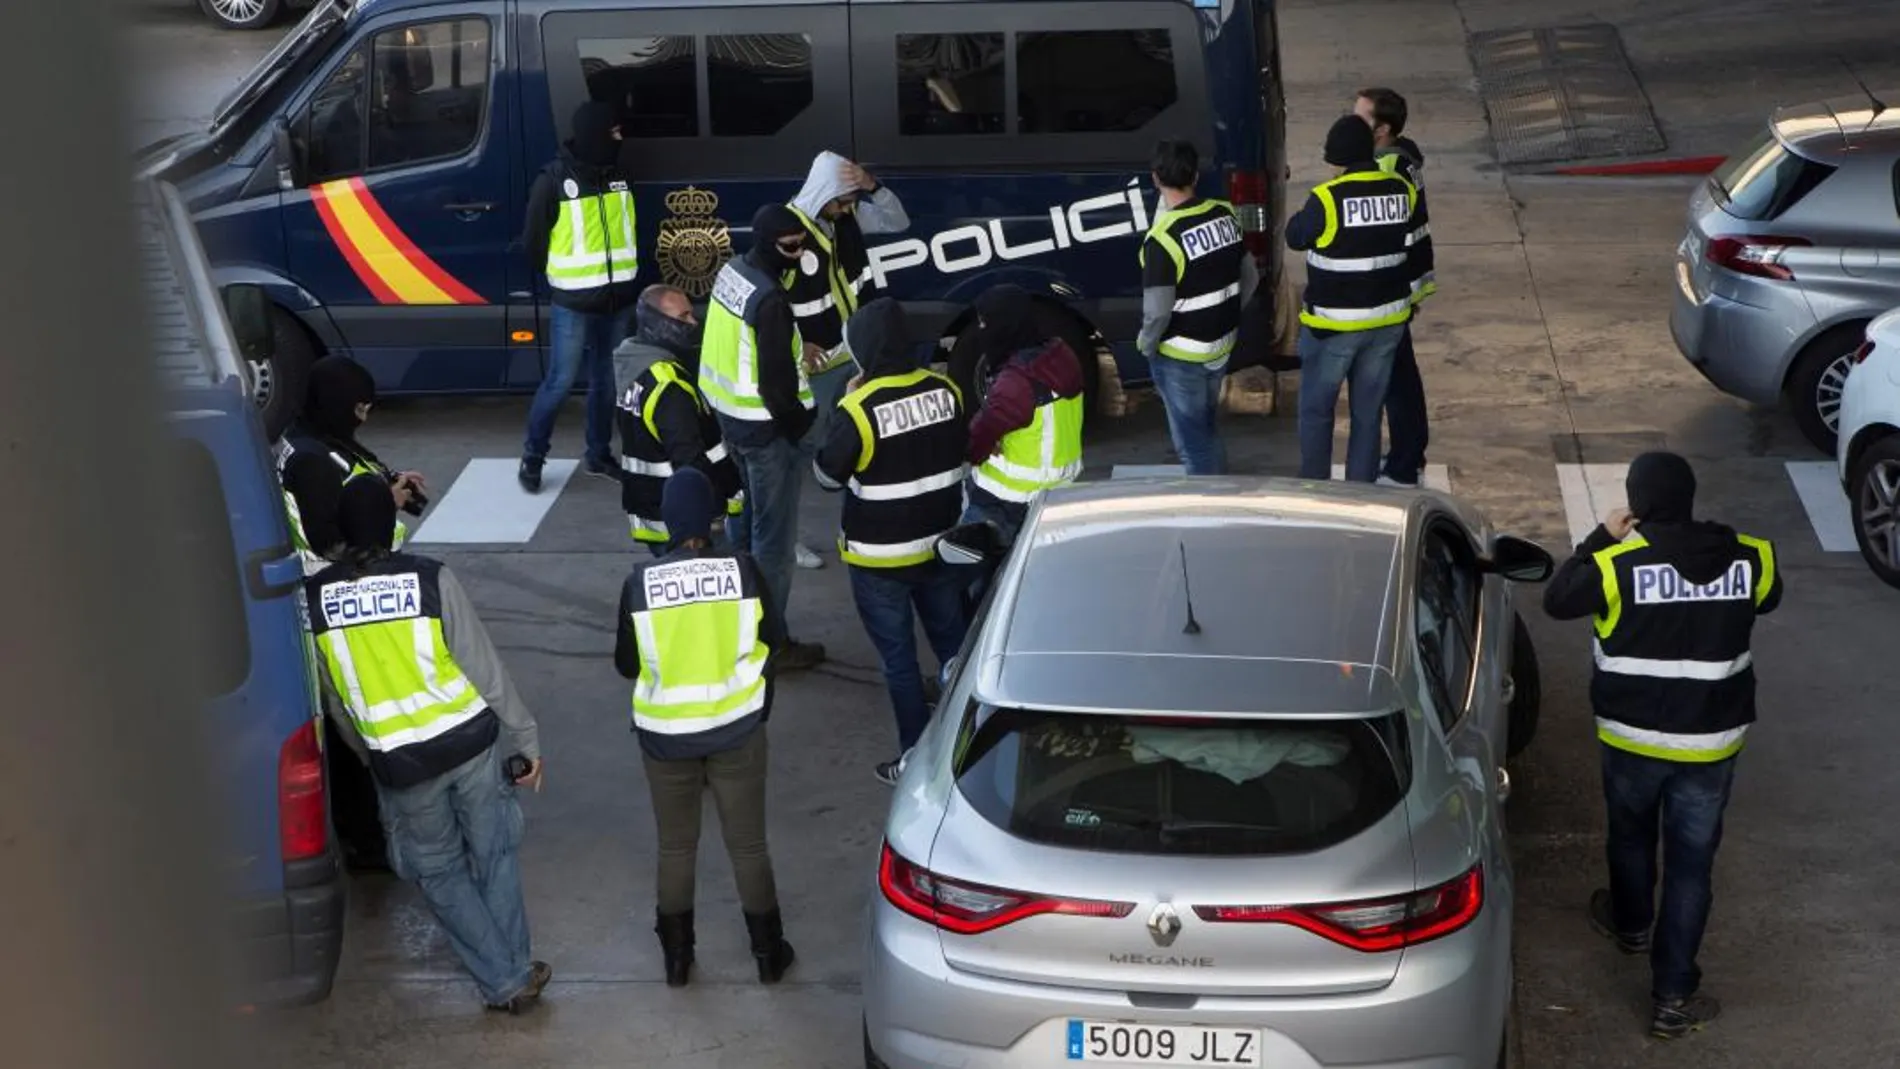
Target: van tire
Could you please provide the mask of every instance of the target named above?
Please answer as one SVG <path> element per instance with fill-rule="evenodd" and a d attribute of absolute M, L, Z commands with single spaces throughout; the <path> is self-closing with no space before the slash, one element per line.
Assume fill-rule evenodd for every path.
<path fill-rule="evenodd" d="M 1095 420 L 1100 390 L 1101 364 L 1095 332 L 1082 320 L 1068 309 L 1050 302 L 1037 301 L 1038 315 L 1044 315 L 1043 328 L 1049 335 L 1063 340 L 1078 358 L 1083 385 L 1085 437 Z M 994 370 L 984 359 L 977 337 L 976 322 L 973 318 L 958 334 L 946 361 L 946 372 L 961 392 L 966 412 L 972 415 L 980 409 Z"/>
<path fill-rule="evenodd" d="M 268 361 L 249 365 L 253 381 L 253 400 L 257 403 L 268 439 L 275 443 L 302 410 L 307 390 L 310 368 L 319 355 L 316 341 L 294 315 L 280 307 L 274 305 L 271 310 L 273 353 Z"/>
<path fill-rule="evenodd" d="M 1838 325 L 1822 333 L 1802 349 L 1791 366 L 1786 381 L 1785 393 L 1796 423 L 1803 436 L 1816 448 L 1831 457 L 1835 452 L 1843 370 L 1852 368 L 1852 355 L 1865 337 L 1866 323 L 1857 322 Z M 1820 406 L 1830 402 L 1835 424 L 1830 425 Z"/>
<path fill-rule="evenodd" d="M 258 30 L 270 27 L 278 21 L 284 10 L 284 0 L 198 0 L 198 4 L 204 14 L 220 27 L 235 30 Z"/>
<path fill-rule="evenodd" d="M 1507 758 L 1515 758 L 1526 750 L 1535 736 L 1541 712 L 1541 689 L 1540 670 L 1532 638 L 1520 613 L 1514 617 L 1514 630 L 1509 670 L 1514 692 L 1507 714 Z"/>

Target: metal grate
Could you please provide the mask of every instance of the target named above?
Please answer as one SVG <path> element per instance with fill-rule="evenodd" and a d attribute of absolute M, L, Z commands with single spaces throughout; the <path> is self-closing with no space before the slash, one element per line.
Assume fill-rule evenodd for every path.
<path fill-rule="evenodd" d="M 1471 35 L 1470 47 L 1499 162 L 1509 165 L 1646 154 L 1661 151 L 1666 145 L 1649 102 L 1629 63 L 1616 28 L 1606 23 L 1482 32 Z"/>

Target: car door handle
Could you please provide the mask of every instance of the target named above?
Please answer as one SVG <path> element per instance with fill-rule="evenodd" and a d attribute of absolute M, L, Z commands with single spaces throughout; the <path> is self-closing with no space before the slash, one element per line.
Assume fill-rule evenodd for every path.
<path fill-rule="evenodd" d="M 468 214 L 491 212 L 498 206 L 493 202 L 477 201 L 475 202 L 454 202 L 443 205 L 444 209 L 452 212 Z"/>

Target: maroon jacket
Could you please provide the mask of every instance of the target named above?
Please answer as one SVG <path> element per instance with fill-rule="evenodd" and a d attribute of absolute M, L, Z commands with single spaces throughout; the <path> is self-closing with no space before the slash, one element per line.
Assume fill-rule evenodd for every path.
<path fill-rule="evenodd" d="M 993 455 L 1002 437 L 1031 423 L 1034 417 L 1038 385 L 1059 397 L 1077 396 L 1083 392 L 1083 381 L 1078 358 L 1061 339 L 1050 339 L 1037 349 L 1019 351 L 999 373 L 990 388 L 982 408 L 973 420 L 970 429 L 969 462 L 976 466 Z"/>

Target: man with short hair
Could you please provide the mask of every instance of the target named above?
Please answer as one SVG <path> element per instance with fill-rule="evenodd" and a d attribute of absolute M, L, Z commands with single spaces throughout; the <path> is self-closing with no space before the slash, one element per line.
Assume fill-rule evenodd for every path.
<path fill-rule="evenodd" d="M 1390 88 L 1375 87 L 1362 90 L 1355 101 L 1355 113 L 1373 128 L 1376 161 L 1382 170 L 1404 177 L 1418 192 L 1410 252 L 1414 309 L 1436 292 L 1435 263 L 1423 177 L 1424 157 L 1416 142 L 1403 135 L 1409 113 L 1405 98 Z M 1407 321 L 1396 351 L 1384 409 L 1390 442 L 1379 481 L 1386 484 L 1417 487 L 1422 474 L 1429 437 L 1428 411 L 1414 348 L 1411 322 Z"/>
<path fill-rule="evenodd" d="M 1242 311 L 1258 282 L 1258 266 L 1243 245 L 1240 223 L 1229 203 L 1197 196 L 1200 157 L 1191 142 L 1170 139 L 1157 144 L 1150 175 L 1160 195 L 1161 207 L 1139 250 L 1143 292 L 1143 322 L 1136 344 L 1147 361 L 1166 415 L 1174 446 L 1189 475 L 1224 474 L 1227 456 L 1216 425 L 1225 370 L 1236 341 Z"/>

